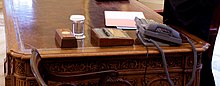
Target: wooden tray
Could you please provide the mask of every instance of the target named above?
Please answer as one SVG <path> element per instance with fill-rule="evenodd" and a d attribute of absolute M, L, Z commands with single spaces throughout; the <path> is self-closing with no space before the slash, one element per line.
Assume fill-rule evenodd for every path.
<path fill-rule="evenodd" d="M 91 44 L 95 46 L 103 47 L 116 46 L 132 46 L 134 43 L 134 39 L 131 38 L 127 33 L 122 30 L 117 29 L 113 28 L 95 28 L 91 30 Z"/>

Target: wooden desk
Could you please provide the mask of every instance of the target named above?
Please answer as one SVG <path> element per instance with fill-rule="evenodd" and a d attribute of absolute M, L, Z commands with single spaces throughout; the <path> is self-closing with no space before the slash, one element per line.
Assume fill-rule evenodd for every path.
<path fill-rule="evenodd" d="M 92 46 L 90 40 L 90 30 L 95 27 L 104 27 L 104 11 L 107 10 L 138 11 L 144 12 L 146 18 L 152 19 L 158 22 L 162 22 L 162 16 L 145 6 L 134 0 L 126 1 L 120 1 L 98 2 L 94 0 L 4 0 L 4 11 L 6 27 L 7 51 L 7 57 L 5 61 L 5 76 L 6 86 L 32 86 L 37 85 L 37 83 L 31 72 L 29 64 L 30 52 L 31 47 L 38 48 L 44 59 L 45 65 L 50 71 L 57 72 L 87 72 L 111 69 L 115 69 L 120 72 L 120 76 L 131 81 L 136 86 L 141 86 L 144 79 L 143 78 L 145 66 L 146 54 L 146 49 L 141 45 L 109 47 L 101 48 Z M 182 86 L 190 79 L 193 62 L 193 54 L 188 43 L 183 43 L 183 45 L 176 47 L 162 47 L 165 53 L 171 78 L 177 86 Z M 82 14 L 86 16 L 85 25 L 85 30 L 86 36 L 85 40 L 78 41 L 79 48 L 63 49 L 57 47 L 55 41 L 55 29 L 66 28 L 70 29 L 72 24 L 68 17 L 73 14 Z M 169 84 L 166 80 L 162 64 L 161 58 L 158 51 L 155 47 L 149 47 L 149 57 L 147 61 L 147 77 L 148 85 L 165 84 Z M 201 56 L 202 52 L 208 47 L 205 42 L 189 34 L 185 33 L 187 35 L 194 41 L 198 54 L 198 70 L 194 85 L 199 86 L 200 76 Z M 87 81 L 79 81 L 78 84 L 84 85 L 93 84 L 93 85 L 98 83 L 94 80 Z M 129 35 L 136 39 L 135 31 L 127 31 Z"/>

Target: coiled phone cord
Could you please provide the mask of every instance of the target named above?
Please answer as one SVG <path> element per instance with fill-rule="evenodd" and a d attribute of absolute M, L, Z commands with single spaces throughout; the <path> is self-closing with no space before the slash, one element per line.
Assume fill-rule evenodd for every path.
<path fill-rule="evenodd" d="M 186 38 L 190 45 L 191 45 L 194 56 L 194 61 L 192 73 L 192 76 L 190 80 L 186 85 L 187 86 L 191 86 L 195 78 L 196 73 L 197 61 L 197 51 L 194 44 L 193 43 L 186 35 L 182 34 L 182 36 Z"/>
<path fill-rule="evenodd" d="M 147 73 L 146 75 L 147 65 L 148 54 L 149 56 L 148 52 L 149 54 L 149 50 L 147 46 L 146 45 L 147 54 L 146 52 L 146 57 L 147 57 L 145 62 L 146 68 L 145 66 L 144 79 L 144 84 L 143 82 L 144 86 L 146 86 L 146 77 Z"/>
<path fill-rule="evenodd" d="M 151 42 L 155 45 L 161 54 L 162 55 L 163 65 L 166 75 L 167 78 L 170 85 L 173 86 L 174 86 L 174 85 L 171 79 L 170 78 L 168 71 L 167 64 L 165 57 L 165 55 L 163 51 L 160 47 L 156 42 L 157 41 L 155 41 L 151 39 L 145 38 L 140 35 L 142 34 L 137 34 L 138 37 L 145 46 L 147 47 L 147 43 L 145 42 L 144 41 L 145 40 Z M 143 40 L 142 38 L 143 38 L 145 39 Z M 146 65 L 146 67 L 147 67 L 147 66 Z M 146 71 L 146 70 L 145 69 L 145 71 Z M 144 78 L 145 78 L 145 77 L 144 76 Z M 145 85 L 146 85 L 146 84 L 145 83 Z"/>
<path fill-rule="evenodd" d="M 137 30 L 137 37 L 139 38 L 143 45 L 147 47 L 147 43 L 143 41 L 148 41 L 153 43 L 157 48 L 161 54 L 163 62 L 163 65 L 167 79 L 170 85 L 173 86 L 174 86 L 174 84 L 170 77 L 167 66 L 167 61 L 166 63 L 165 55 L 163 51 L 157 43 L 157 42 L 151 39 L 149 39 L 145 37 L 143 37 Z M 186 85 L 187 86 L 191 86 L 195 78 L 196 69 L 197 63 L 197 50 L 196 52 L 195 46 L 189 38 L 183 34 L 182 34 L 187 40 L 189 43 L 191 45 L 194 56 L 194 61 L 192 73 L 192 76 L 190 80 Z M 145 81 L 146 73 L 147 65 L 146 66 L 144 78 L 144 83 Z M 147 49 L 147 54 L 148 52 L 148 47 Z M 148 53 L 147 56 L 148 58 Z M 146 86 L 146 83 L 145 84 Z"/>

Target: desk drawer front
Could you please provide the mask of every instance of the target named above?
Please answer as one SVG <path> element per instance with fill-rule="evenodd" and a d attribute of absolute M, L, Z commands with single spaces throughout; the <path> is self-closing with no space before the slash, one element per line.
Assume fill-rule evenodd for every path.
<path fill-rule="evenodd" d="M 77 57 L 69 58 L 64 58 L 60 59 L 56 58 L 50 59 L 43 59 L 44 66 L 51 72 L 68 73 L 90 72 L 97 71 L 113 69 L 118 70 L 121 78 L 129 80 L 135 86 L 141 86 L 144 81 L 144 72 L 146 65 L 146 55 L 135 55 L 133 56 L 116 56 L 94 57 L 85 57 L 75 58 Z M 188 81 L 191 77 L 191 70 L 193 63 L 193 59 L 191 54 L 187 54 L 183 53 L 184 54 L 166 54 L 166 58 L 168 65 L 168 67 L 171 78 L 175 84 L 179 86 L 183 86 L 183 84 L 188 82 Z M 158 84 L 164 84 L 168 85 L 168 83 L 166 79 L 166 76 L 163 69 L 162 60 L 160 55 L 149 55 L 148 59 L 147 60 L 147 74 L 146 81 L 148 85 L 149 86 L 154 86 Z M 10 68 L 14 68 L 13 73 L 10 74 L 13 74 L 14 79 L 9 79 L 12 81 L 16 83 L 16 85 L 23 86 L 23 84 L 26 85 L 37 85 L 35 80 L 30 69 L 29 62 L 29 60 L 23 60 L 15 58 L 14 58 L 12 63 L 14 63 L 14 67 Z M 79 86 L 89 85 L 96 86 L 97 84 L 97 79 L 94 80 L 78 81 Z M 199 85 L 199 77 L 197 77 L 196 76 L 195 85 Z M 198 70 L 197 75 L 197 76 L 201 73 Z M 200 60 L 198 61 L 199 63 L 197 64 L 200 64 Z"/>

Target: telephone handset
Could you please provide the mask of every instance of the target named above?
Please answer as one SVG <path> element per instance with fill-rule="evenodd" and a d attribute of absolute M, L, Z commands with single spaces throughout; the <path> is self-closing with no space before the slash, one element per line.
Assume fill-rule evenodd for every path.
<path fill-rule="evenodd" d="M 152 38 L 157 40 L 158 41 L 164 42 L 169 44 L 172 45 L 180 45 L 182 44 L 182 40 L 179 33 L 175 30 L 168 26 L 164 24 L 158 23 L 152 20 L 146 19 L 141 19 L 136 17 L 135 20 L 137 28 L 140 34 L 143 34 L 141 35 L 148 38 Z"/>

